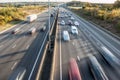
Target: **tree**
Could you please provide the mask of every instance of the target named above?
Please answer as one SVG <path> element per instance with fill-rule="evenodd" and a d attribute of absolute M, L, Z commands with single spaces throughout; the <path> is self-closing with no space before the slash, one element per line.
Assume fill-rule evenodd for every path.
<path fill-rule="evenodd" d="M 85 2 L 85 7 L 92 7 L 92 4 L 87 2 L 86 4 Z"/>
<path fill-rule="evenodd" d="M 115 1 L 114 6 L 116 8 L 120 8 L 120 0 L 116 0 L 118 1 Z"/>

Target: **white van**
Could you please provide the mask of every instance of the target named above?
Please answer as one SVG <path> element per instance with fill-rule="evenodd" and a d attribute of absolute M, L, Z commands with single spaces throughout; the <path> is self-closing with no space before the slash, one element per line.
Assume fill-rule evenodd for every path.
<path fill-rule="evenodd" d="M 78 36 L 78 31 L 76 27 L 75 26 L 71 26 L 71 30 L 72 34 L 77 34 Z"/>
<path fill-rule="evenodd" d="M 63 37 L 64 41 L 69 41 L 70 39 L 70 37 L 68 31 L 63 31 Z"/>

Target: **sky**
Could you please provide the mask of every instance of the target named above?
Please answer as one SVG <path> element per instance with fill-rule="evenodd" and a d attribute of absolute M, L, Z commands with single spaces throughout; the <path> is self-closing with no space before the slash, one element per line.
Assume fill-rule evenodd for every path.
<path fill-rule="evenodd" d="M 55 1 L 59 2 L 63 2 L 76 1 L 88 2 L 97 3 L 115 3 L 113 2 L 117 0 L 50 0 L 52 2 L 57 2 Z M 1 0 L 0 1 L 1 2 L 31 2 L 32 1 L 32 2 L 36 1 L 45 2 L 49 0 Z"/>

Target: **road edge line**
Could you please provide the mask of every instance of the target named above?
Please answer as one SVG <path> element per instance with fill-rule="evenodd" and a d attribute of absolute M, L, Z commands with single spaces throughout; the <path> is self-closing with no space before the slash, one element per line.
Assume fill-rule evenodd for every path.
<path fill-rule="evenodd" d="M 39 64 L 39 69 L 37 73 L 36 79 L 34 80 L 39 80 L 41 73 L 43 65 L 45 58 L 45 57 L 47 53 L 48 42 L 45 48 L 41 62 L 40 66 Z"/>

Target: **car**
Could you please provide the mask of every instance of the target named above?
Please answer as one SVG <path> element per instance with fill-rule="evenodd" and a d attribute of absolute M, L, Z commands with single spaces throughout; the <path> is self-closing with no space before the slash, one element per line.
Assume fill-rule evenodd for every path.
<path fill-rule="evenodd" d="M 67 66 L 69 66 L 68 70 L 69 76 L 69 80 L 82 80 L 81 73 L 80 75 L 80 70 L 76 61 L 74 58 L 71 58 L 69 61 L 69 65 Z"/>
<path fill-rule="evenodd" d="M 78 31 L 76 27 L 75 26 L 71 26 L 71 30 L 72 34 L 77 34 L 78 36 Z"/>
<path fill-rule="evenodd" d="M 65 25 L 65 21 L 63 19 L 61 22 L 61 25 Z"/>
<path fill-rule="evenodd" d="M 41 30 L 41 31 L 45 31 L 46 30 L 46 26 L 44 26 Z"/>
<path fill-rule="evenodd" d="M 51 17 L 53 17 L 53 14 L 51 14 Z"/>
<path fill-rule="evenodd" d="M 64 41 L 70 41 L 70 37 L 68 31 L 64 30 L 66 31 L 63 31 L 63 37 Z"/>
<path fill-rule="evenodd" d="M 95 56 L 90 54 L 91 55 L 88 55 L 89 62 L 88 63 L 88 64 L 93 75 L 96 80 L 109 80 L 104 71 L 102 67 Z"/>
<path fill-rule="evenodd" d="M 77 21 L 75 21 L 74 24 L 75 26 L 79 26 L 79 22 Z"/>
<path fill-rule="evenodd" d="M 68 20 L 68 24 L 70 27 L 73 23 L 71 20 Z"/>
<path fill-rule="evenodd" d="M 12 34 L 16 34 L 16 33 L 20 32 L 20 28 L 16 28 L 16 29 L 12 31 Z"/>
<path fill-rule="evenodd" d="M 31 35 L 35 33 L 36 32 L 36 28 L 34 27 L 32 27 L 29 31 L 29 32 Z"/>
<path fill-rule="evenodd" d="M 72 17 L 69 19 L 73 20 L 76 18 Z"/>

